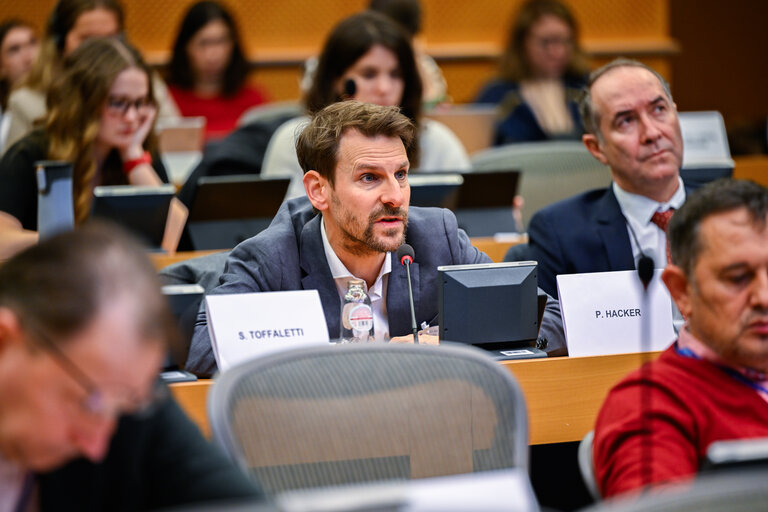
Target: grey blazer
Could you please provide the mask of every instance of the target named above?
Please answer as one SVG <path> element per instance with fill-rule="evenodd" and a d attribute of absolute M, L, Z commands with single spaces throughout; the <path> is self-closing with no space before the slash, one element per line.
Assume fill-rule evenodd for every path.
<path fill-rule="evenodd" d="M 209 293 L 216 294 L 312 289 L 318 290 L 330 338 L 338 338 L 340 326 L 340 298 L 326 259 L 321 236 L 321 216 L 315 213 L 306 196 L 284 202 L 268 229 L 237 246 L 230 254 L 218 287 Z M 444 209 L 411 207 L 405 241 L 414 248 L 415 257 L 411 269 L 415 310 L 417 322 L 433 323 L 437 321 L 438 307 L 438 266 L 491 262 L 490 258 L 472 246 L 467 234 L 458 228 L 456 219 L 452 212 Z M 410 334 L 411 328 L 406 272 L 392 253 L 393 262 L 387 290 L 387 311 L 390 334 L 396 336 Z M 197 318 L 186 369 L 201 375 L 212 374 L 216 368 L 207 327 L 206 315 L 202 304 Z M 559 307 L 556 301 L 549 300 L 541 332 L 552 346 L 565 347 Z"/>

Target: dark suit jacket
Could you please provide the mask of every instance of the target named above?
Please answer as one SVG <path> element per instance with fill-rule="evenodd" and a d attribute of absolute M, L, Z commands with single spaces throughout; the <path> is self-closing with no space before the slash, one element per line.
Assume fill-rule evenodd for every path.
<path fill-rule="evenodd" d="M 181 504 L 238 499 L 261 500 L 264 496 L 225 456 L 203 438 L 196 426 L 188 419 L 173 400 L 167 398 L 148 416 L 122 418 L 111 442 L 108 454 L 101 463 L 93 463 L 85 459 L 78 459 L 53 472 L 38 476 L 40 511 L 127 511 L 163 508 Z"/>
<path fill-rule="evenodd" d="M 324 253 L 321 234 L 321 216 L 315 214 L 308 200 L 302 197 L 284 203 L 269 228 L 256 236 L 242 243 L 232 251 L 218 287 L 211 292 L 215 294 L 289 290 L 315 289 L 319 292 L 330 339 L 338 338 L 340 333 L 340 298 Z M 456 218 L 448 209 L 410 207 L 406 241 L 414 248 L 415 256 L 411 269 L 416 319 L 418 324 L 436 322 L 438 313 L 438 266 L 491 262 L 488 256 L 474 248 L 465 232 L 458 229 Z M 411 329 L 406 272 L 392 254 L 392 272 L 389 276 L 387 294 L 387 311 L 390 334 L 394 336 L 408 335 Z M 205 310 L 201 306 L 185 369 L 203 376 L 215 372 L 216 366 L 208 332 Z M 552 300 L 542 326 L 543 334 L 554 347 L 565 347 L 558 303 Z"/>
<path fill-rule="evenodd" d="M 556 275 L 563 274 L 631 270 L 636 269 L 625 218 L 622 213 L 612 187 L 586 192 L 545 207 L 535 214 L 531 220 L 528 231 L 531 255 L 539 264 L 539 286 L 552 296 L 557 297 Z"/>

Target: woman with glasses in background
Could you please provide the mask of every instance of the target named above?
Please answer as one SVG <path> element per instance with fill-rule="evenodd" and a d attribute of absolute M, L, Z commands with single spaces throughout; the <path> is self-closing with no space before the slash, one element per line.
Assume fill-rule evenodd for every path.
<path fill-rule="evenodd" d="M 8 102 L 8 113 L 10 120 L 6 150 L 15 142 L 31 131 L 46 114 L 46 94 L 55 81 L 60 76 L 65 58 L 78 48 L 83 42 L 93 38 L 121 36 L 124 28 L 124 12 L 120 0 L 58 0 L 51 11 L 37 59 L 25 80 L 11 92 Z M 178 117 L 178 110 L 168 92 L 167 87 L 156 73 L 152 77 L 155 97 L 160 117 Z"/>
<path fill-rule="evenodd" d="M 169 180 L 159 157 L 153 152 L 155 143 L 152 129 L 157 111 L 149 68 L 135 49 L 115 38 L 88 40 L 66 58 L 61 79 L 49 90 L 47 98 L 48 113 L 44 128 L 35 130 L 11 147 L 0 161 L 0 242 L 0 260 L 37 242 L 37 190 L 34 162 L 42 160 L 58 160 L 71 162 L 73 166 L 73 199 L 75 223 L 80 224 L 89 218 L 94 187 L 102 185 L 136 185 L 157 186 Z M 168 220 L 178 220 L 183 214 L 175 203 Z"/>
<path fill-rule="evenodd" d="M 474 102 L 498 105 L 498 121 L 495 137 L 495 145 L 557 139 L 580 139 L 583 129 L 578 110 L 578 99 L 589 70 L 578 42 L 578 28 L 574 17 L 567 7 L 558 0 L 530 0 L 524 4 L 516 14 L 510 34 L 509 42 L 500 63 L 499 77 L 485 86 Z"/>

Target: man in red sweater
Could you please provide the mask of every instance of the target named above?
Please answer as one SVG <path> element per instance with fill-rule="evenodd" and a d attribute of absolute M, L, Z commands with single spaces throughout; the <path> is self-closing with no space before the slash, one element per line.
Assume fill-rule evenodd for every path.
<path fill-rule="evenodd" d="M 668 232 L 672 261 L 664 271 L 662 278 L 686 321 L 678 340 L 654 362 L 628 376 L 610 391 L 597 419 L 593 456 L 598 486 L 605 497 L 645 487 L 650 484 L 690 478 L 696 473 L 709 445 L 718 440 L 768 437 L 768 190 L 750 181 L 721 180 L 696 191 L 671 219 Z M 642 405 L 644 392 L 649 403 Z M 643 450 L 644 442 L 651 449 Z"/>

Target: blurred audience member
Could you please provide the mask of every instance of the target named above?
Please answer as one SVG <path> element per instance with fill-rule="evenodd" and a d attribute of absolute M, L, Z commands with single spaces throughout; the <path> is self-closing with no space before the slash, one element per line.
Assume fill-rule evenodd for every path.
<path fill-rule="evenodd" d="M 401 110 L 417 127 L 417 145 L 411 159 L 412 168 L 428 171 L 455 170 L 470 170 L 469 159 L 460 141 L 447 127 L 436 121 L 421 118 L 422 87 L 409 37 L 401 27 L 389 18 L 379 13 L 367 11 L 346 18 L 333 29 L 324 45 L 311 88 L 304 98 L 309 116 L 336 102 L 351 99 L 383 106 L 399 106 Z M 270 141 L 262 167 L 262 175 L 287 176 L 294 178 L 287 197 L 304 196 L 303 173 L 296 154 L 296 137 L 308 120 L 306 116 L 285 122 L 276 132 Z"/>
<path fill-rule="evenodd" d="M 565 5 L 557 0 L 530 0 L 524 4 L 516 15 L 512 28 L 508 45 L 501 60 L 499 77 L 485 86 L 475 101 L 498 105 L 499 117 L 495 138 L 495 145 L 553 139 L 579 139 L 583 131 L 578 110 L 578 99 L 581 88 L 585 85 L 588 68 L 578 42 L 578 28 L 574 17 Z"/>
<path fill-rule="evenodd" d="M 153 267 L 139 245 L 114 226 L 92 225 L 54 237 L 14 257 L 0 267 L 0 469 L 0 511 L 128 511 L 165 509 L 175 505 L 221 500 L 263 500 L 263 494 L 219 451 L 210 445 L 156 379 L 170 340 L 176 337 L 173 321 Z"/>
<path fill-rule="evenodd" d="M 216 1 L 202 1 L 191 6 L 181 24 L 174 46 L 168 76 L 170 91 L 182 115 L 186 117 L 201 116 L 206 117 L 206 138 L 220 138 L 234 129 L 239 118 L 248 108 L 264 103 L 267 97 L 261 90 L 246 84 L 249 66 L 243 54 L 235 21 L 227 10 Z"/>
<path fill-rule="evenodd" d="M 0 254 L 1 259 L 37 242 L 37 188 L 33 163 L 40 160 L 61 160 L 73 163 L 73 197 L 75 220 L 78 224 L 86 220 L 90 213 L 94 187 L 100 185 L 158 185 L 168 180 L 159 158 L 146 151 L 154 146 L 152 131 L 156 110 L 149 68 L 135 49 L 115 38 L 98 38 L 83 43 L 65 59 L 63 75 L 48 92 L 48 113 L 44 129 L 36 129 L 7 150 L 0 163 Z M 178 221 L 182 213 L 176 207 L 170 216 Z"/>
<path fill-rule="evenodd" d="M 31 69 L 37 55 L 38 47 L 38 40 L 34 30 L 28 23 L 13 18 L 0 24 L 0 154 L 3 150 L 8 132 L 10 116 L 5 115 L 8 98 L 13 87 L 20 83 Z"/>
<path fill-rule="evenodd" d="M 768 190 L 752 181 L 720 180 L 698 189 L 672 217 L 669 226 L 671 262 L 663 271 L 662 279 L 686 321 L 678 339 L 654 361 L 628 375 L 609 392 L 596 421 L 593 450 L 596 479 L 602 494 L 607 497 L 622 493 L 641 490 L 648 485 L 693 478 L 701 468 L 709 445 L 718 441 L 768 437 Z"/>
<path fill-rule="evenodd" d="M 88 39 L 118 35 L 123 31 L 124 16 L 122 7 L 118 0 L 59 0 L 51 13 L 43 42 L 36 61 L 30 73 L 20 87 L 11 93 L 8 103 L 8 111 L 11 118 L 6 149 L 32 130 L 35 122 L 44 118 L 46 114 L 46 96 L 47 92 L 61 72 L 63 59 Z M 157 75 L 153 75 L 153 82 L 160 116 L 177 116 L 178 112 L 168 93 L 167 88 Z"/>
<path fill-rule="evenodd" d="M 422 97 L 424 108 L 431 108 L 441 103 L 449 101 L 447 94 L 447 85 L 442 72 L 436 62 L 422 48 L 417 36 L 421 30 L 422 22 L 422 10 L 419 0 L 371 0 L 368 7 L 372 11 L 379 12 L 389 17 L 399 24 L 409 34 L 414 51 L 417 67 L 423 88 Z M 317 57 L 311 57 L 305 65 L 306 71 L 302 86 L 303 90 L 308 91 L 311 87 L 313 77 L 318 63 Z"/>

